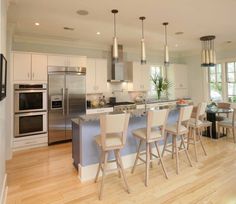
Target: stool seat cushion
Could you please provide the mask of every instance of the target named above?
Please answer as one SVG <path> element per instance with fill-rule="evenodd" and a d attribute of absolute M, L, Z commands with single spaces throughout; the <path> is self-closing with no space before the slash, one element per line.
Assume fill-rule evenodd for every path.
<path fill-rule="evenodd" d="M 176 133 L 177 135 L 177 122 L 176 124 L 168 125 L 166 126 L 166 130 L 167 132 Z M 180 134 L 183 133 L 188 132 L 188 130 L 185 126 L 181 125 L 180 126 L 179 132 Z"/>
<path fill-rule="evenodd" d="M 131 133 L 135 136 L 140 138 L 141 139 L 146 140 L 147 136 L 146 137 L 147 133 L 147 129 L 145 128 L 140 128 L 135 130 Z M 162 137 L 161 132 L 162 131 L 158 130 L 154 129 L 156 130 L 152 130 L 150 135 L 149 140 L 156 140 Z"/>
<path fill-rule="evenodd" d="M 112 147 L 123 146 L 122 141 L 121 134 L 115 133 L 110 133 L 112 134 L 107 134 L 106 136 L 105 143 L 106 147 Z M 101 135 L 97 135 L 96 137 L 95 135 L 95 140 L 98 145 L 100 146 L 102 145 L 101 142 Z"/>
<path fill-rule="evenodd" d="M 203 127 L 207 127 L 212 126 L 212 122 L 205 120 L 203 122 L 202 120 L 202 125 Z"/>
<path fill-rule="evenodd" d="M 228 127 L 232 126 L 232 122 L 233 124 L 232 120 L 231 120 L 227 118 L 222 121 L 218 122 L 218 125 L 224 126 L 228 126 Z M 236 122 L 234 122 L 234 126 L 236 126 Z"/>
<path fill-rule="evenodd" d="M 191 118 L 189 121 L 189 126 L 192 127 L 196 127 L 201 125 L 204 123 L 202 121 L 194 118 Z"/>

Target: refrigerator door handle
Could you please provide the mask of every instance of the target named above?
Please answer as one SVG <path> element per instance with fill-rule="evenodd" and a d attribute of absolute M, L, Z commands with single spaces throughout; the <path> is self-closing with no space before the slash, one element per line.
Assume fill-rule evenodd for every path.
<path fill-rule="evenodd" d="M 69 105 L 70 107 L 69 100 L 69 91 L 67 87 L 66 89 L 66 93 L 67 107 L 67 115 L 71 114 L 69 112 Z"/>
<path fill-rule="evenodd" d="M 62 105 L 63 103 L 62 107 L 63 113 L 63 117 L 65 114 L 65 105 L 64 107 L 65 94 L 64 88 L 61 88 L 62 94 Z"/>

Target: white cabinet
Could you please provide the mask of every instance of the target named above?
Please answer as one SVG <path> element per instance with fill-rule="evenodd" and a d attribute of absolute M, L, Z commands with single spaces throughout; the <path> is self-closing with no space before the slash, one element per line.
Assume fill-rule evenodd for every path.
<path fill-rule="evenodd" d="M 148 65 L 143 65 L 138 62 L 133 62 L 132 64 L 132 68 L 131 72 L 132 76 L 132 83 L 129 83 L 128 91 L 148 91 L 150 86 L 150 66 Z"/>
<path fill-rule="evenodd" d="M 87 60 L 86 80 L 86 93 L 102 93 L 107 91 L 107 60 L 103 59 L 93 59 L 91 58 Z"/>
<path fill-rule="evenodd" d="M 13 53 L 13 77 L 14 81 L 43 81 L 47 82 L 47 55 L 40 54 L 22 53 Z"/>
<path fill-rule="evenodd" d="M 188 97 L 188 70 L 186 65 L 182 64 L 171 64 L 167 69 L 167 77 L 172 84 L 173 84 L 171 88 L 170 89 L 170 97 L 173 98 L 179 98 Z"/>
<path fill-rule="evenodd" d="M 73 67 L 85 67 L 87 66 L 86 57 L 84 56 L 74 56 L 58 55 L 48 55 L 48 66 L 56 66 Z"/>

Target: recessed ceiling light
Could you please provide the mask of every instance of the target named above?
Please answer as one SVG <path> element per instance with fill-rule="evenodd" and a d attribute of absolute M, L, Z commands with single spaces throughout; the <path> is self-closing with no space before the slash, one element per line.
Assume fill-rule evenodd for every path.
<path fill-rule="evenodd" d="M 175 44 L 175 47 L 178 47 L 178 44 Z"/>
<path fill-rule="evenodd" d="M 70 27 L 64 27 L 63 29 L 65 30 L 74 31 L 74 28 Z"/>
<path fill-rule="evenodd" d="M 175 35 L 183 35 L 185 33 L 183 32 L 179 31 L 181 32 L 176 32 Z"/>
<path fill-rule="evenodd" d="M 95 34 L 100 35 L 101 33 L 99 31 Z"/>
<path fill-rule="evenodd" d="M 84 16 L 89 14 L 90 13 L 86 10 L 77 10 L 76 14 L 77 13 L 79 15 L 83 15 Z"/>
<path fill-rule="evenodd" d="M 232 41 L 226 41 L 227 45 L 228 44 L 232 43 Z"/>
<path fill-rule="evenodd" d="M 41 24 L 37 22 L 36 23 L 35 21 L 35 25 L 38 26 Z"/>

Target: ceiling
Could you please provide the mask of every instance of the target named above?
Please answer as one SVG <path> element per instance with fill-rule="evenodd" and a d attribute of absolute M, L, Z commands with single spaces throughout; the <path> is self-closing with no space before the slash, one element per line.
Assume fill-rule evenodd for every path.
<path fill-rule="evenodd" d="M 117 17 L 117 33 L 119 44 L 123 44 L 124 47 L 137 48 L 140 46 L 141 28 L 140 16 L 146 16 L 144 23 L 146 45 L 149 50 L 162 50 L 164 41 L 164 31 L 163 22 L 169 22 L 168 31 L 168 39 L 169 49 L 175 51 L 200 50 L 201 44 L 198 38 L 205 35 L 216 35 L 216 47 L 226 46 L 226 41 L 236 42 L 236 28 L 234 20 L 236 17 L 236 0 L 148 0 L 144 1 L 138 0 L 46 0 L 9 0 L 8 22 L 15 24 L 15 34 L 18 36 L 30 36 L 49 39 L 65 40 L 73 42 L 86 42 L 108 46 L 112 44 L 113 30 L 113 16 L 110 11 L 115 8 L 119 10 Z M 88 16 L 80 16 L 75 12 L 80 9 L 89 11 Z M 74 31 L 63 30 L 65 26 L 74 28 Z M 182 35 L 175 35 L 175 33 L 180 31 L 185 33 Z M 41 26 L 35 26 L 34 22 L 39 22 Z M 101 34 L 99 35 L 95 34 L 98 30 Z"/>

